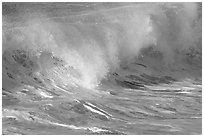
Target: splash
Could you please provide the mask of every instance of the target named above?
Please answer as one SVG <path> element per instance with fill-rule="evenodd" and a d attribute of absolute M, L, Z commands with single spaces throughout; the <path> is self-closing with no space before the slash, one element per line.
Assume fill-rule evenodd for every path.
<path fill-rule="evenodd" d="M 88 88 L 92 88 L 98 85 L 102 79 L 106 78 L 108 74 L 120 68 L 121 63 L 133 61 L 135 57 L 138 57 L 142 49 L 152 46 L 156 46 L 164 55 L 165 62 L 174 62 L 175 50 L 180 50 L 195 46 L 198 41 L 201 37 L 200 33 L 197 28 L 201 26 L 201 20 L 198 15 L 198 3 L 167 3 L 151 4 L 135 4 L 123 6 L 119 6 L 115 8 L 109 8 L 105 6 L 94 7 L 92 10 L 84 14 L 71 15 L 63 17 L 58 17 L 52 16 L 45 12 L 41 12 L 21 15 L 24 25 L 19 27 L 14 26 L 10 27 L 6 27 L 11 21 L 5 16 L 3 16 L 3 52 L 10 49 L 18 49 L 20 48 L 30 52 L 34 56 L 38 56 L 41 61 L 40 65 L 42 69 L 46 67 L 52 68 L 51 67 L 48 62 L 49 59 L 42 61 L 42 53 L 47 52 L 63 60 L 66 68 L 71 68 L 75 71 L 67 71 L 60 75 L 67 79 L 72 79 L 73 82 Z"/>

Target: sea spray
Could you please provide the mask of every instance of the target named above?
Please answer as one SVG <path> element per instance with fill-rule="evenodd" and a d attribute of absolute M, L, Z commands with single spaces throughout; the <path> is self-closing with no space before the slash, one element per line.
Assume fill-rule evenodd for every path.
<path fill-rule="evenodd" d="M 154 45 L 158 50 L 164 54 L 164 62 L 171 63 L 175 60 L 175 51 L 195 46 L 201 35 L 196 28 L 201 25 L 198 18 L 197 3 L 163 3 L 159 4 L 140 4 L 123 6 L 116 8 L 106 8 L 104 5 L 84 14 L 73 15 L 62 17 L 54 17 L 45 12 L 41 12 L 40 10 L 36 13 L 27 14 L 25 13 L 21 16 L 23 21 L 23 26 L 18 27 L 16 26 L 6 27 L 11 21 L 5 17 L 3 19 L 3 52 L 6 50 L 22 48 L 37 56 L 41 59 L 41 53 L 48 52 L 64 61 L 68 69 L 72 68 L 75 71 L 67 71 L 60 75 L 67 79 L 76 79 L 72 81 L 80 85 L 88 88 L 92 88 L 98 85 L 102 79 L 106 78 L 107 74 L 120 68 L 121 63 L 126 62 L 132 62 L 140 54 L 140 50 Z M 52 69 L 51 65 L 43 65 L 47 60 L 39 62 L 42 70 L 47 66 L 50 70 Z M 18 13 L 18 17 L 22 14 Z M 31 15 L 35 14 L 35 18 Z"/>

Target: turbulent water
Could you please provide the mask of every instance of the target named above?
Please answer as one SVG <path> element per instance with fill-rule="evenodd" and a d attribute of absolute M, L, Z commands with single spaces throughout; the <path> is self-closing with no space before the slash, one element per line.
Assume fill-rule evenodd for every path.
<path fill-rule="evenodd" d="M 3 134 L 119 134 L 202 134 L 202 65 L 201 18 L 201 3 L 3 3 L 2 72 L 2 126 Z"/>

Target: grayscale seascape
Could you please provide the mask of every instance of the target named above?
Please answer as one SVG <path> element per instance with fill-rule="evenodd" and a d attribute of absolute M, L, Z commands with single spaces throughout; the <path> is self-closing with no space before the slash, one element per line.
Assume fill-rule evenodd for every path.
<path fill-rule="evenodd" d="M 153 135 L 157 134 L 168 135 L 202 135 L 202 3 L 81 3 L 70 3 L 8 3 L 2 2 L 2 9 L 2 130 L 2 134 L 9 135 L 15 134 L 26 135 L 94 135 Z"/>

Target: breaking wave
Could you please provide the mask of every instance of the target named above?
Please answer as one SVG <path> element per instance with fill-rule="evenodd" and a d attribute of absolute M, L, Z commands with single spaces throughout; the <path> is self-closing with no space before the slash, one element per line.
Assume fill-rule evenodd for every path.
<path fill-rule="evenodd" d="M 56 17 L 53 15 L 49 15 L 44 12 L 32 13 L 32 15 L 24 13 L 23 17 L 15 19 L 20 21 L 22 25 L 15 24 L 5 15 L 3 15 L 3 63 L 8 67 L 14 69 L 17 75 L 16 79 L 24 79 L 26 74 L 40 76 L 45 75 L 55 83 L 69 84 L 73 86 L 82 86 L 88 88 L 93 88 L 100 84 L 101 80 L 106 79 L 109 74 L 114 72 L 121 67 L 124 63 L 129 64 L 142 55 L 142 50 L 152 47 L 159 51 L 163 56 L 162 60 L 165 65 L 169 65 L 178 60 L 178 56 L 183 50 L 195 47 L 202 44 L 198 44 L 201 39 L 201 23 L 200 14 L 198 11 L 199 5 L 196 3 L 167 3 L 153 4 L 136 4 L 124 6 L 120 6 L 112 8 L 104 6 L 100 6 L 83 13 L 77 13 L 77 15 L 72 15 L 60 17 Z"/>

